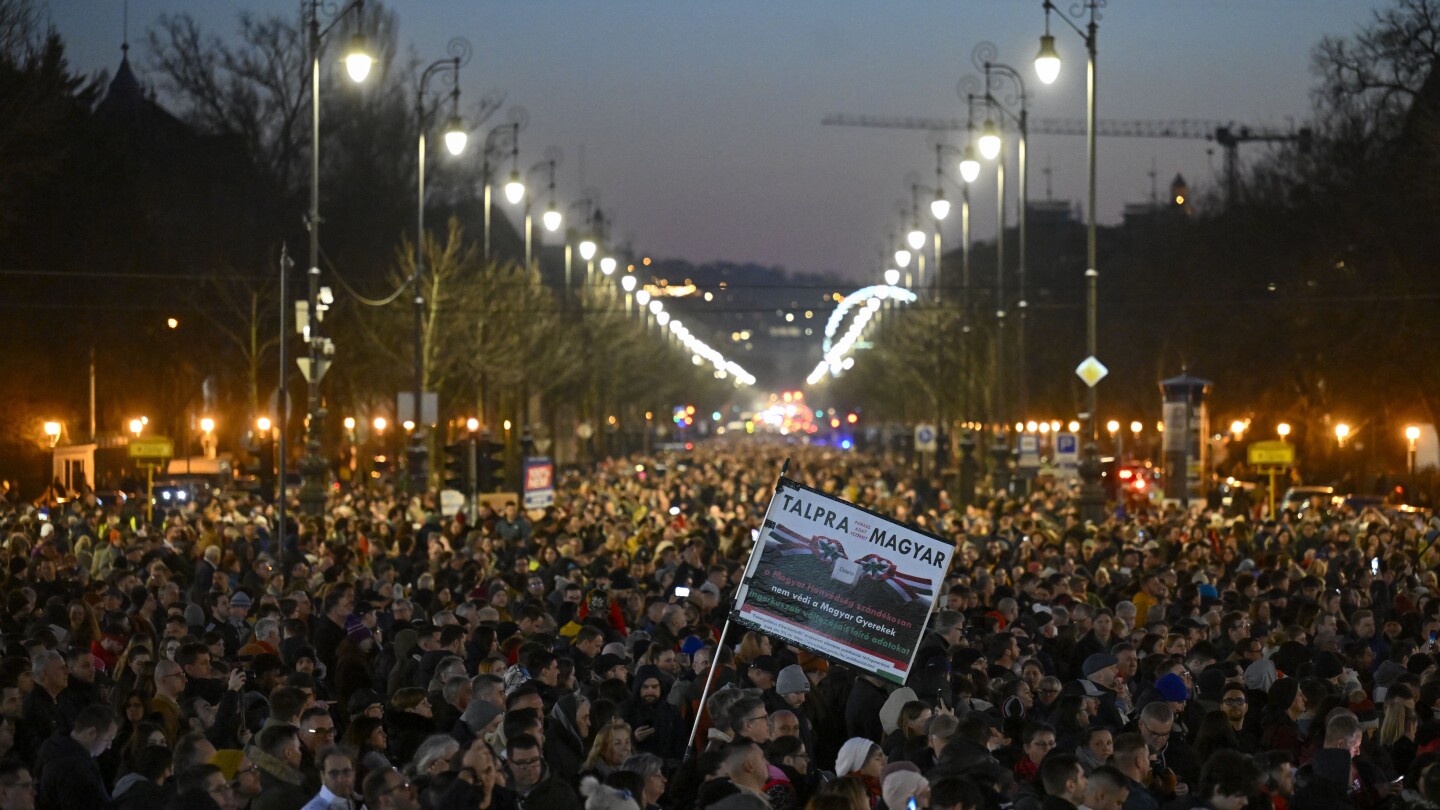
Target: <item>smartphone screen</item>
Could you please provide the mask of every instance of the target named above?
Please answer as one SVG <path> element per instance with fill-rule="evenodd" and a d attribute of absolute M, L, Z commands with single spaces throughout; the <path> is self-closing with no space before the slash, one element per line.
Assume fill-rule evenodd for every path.
<path fill-rule="evenodd" d="M 675 589 L 675 596 L 682 598 L 687 598 L 690 594 L 690 587 L 678 586 Z"/>
<path fill-rule="evenodd" d="M 1379 571 L 1379 557 L 1375 557 L 1371 560 L 1370 564 L 1372 575 L 1378 575 Z"/>

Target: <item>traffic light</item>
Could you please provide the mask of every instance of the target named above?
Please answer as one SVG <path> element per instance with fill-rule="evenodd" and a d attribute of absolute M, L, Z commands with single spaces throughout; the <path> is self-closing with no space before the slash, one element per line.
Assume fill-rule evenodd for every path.
<path fill-rule="evenodd" d="M 474 483 L 472 477 L 472 454 L 474 450 L 473 440 L 467 439 L 462 441 L 447 444 L 444 449 L 445 457 L 444 487 L 458 491 L 467 495 L 473 491 Z"/>
<path fill-rule="evenodd" d="M 501 491 L 505 488 L 506 474 L 505 445 L 491 440 L 488 434 L 475 440 L 476 448 L 477 492 L 492 492 Z"/>

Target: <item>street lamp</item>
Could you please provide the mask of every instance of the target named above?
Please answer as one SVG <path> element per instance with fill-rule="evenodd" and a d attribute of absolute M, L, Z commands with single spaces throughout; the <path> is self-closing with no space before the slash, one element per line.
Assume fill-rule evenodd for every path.
<path fill-rule="evenodd" d="M 910 251 L 904 248 L 899 248 L 893 254 L 896 265 L 901 269 L 908 267 L 912 257 Z"/>
<path fill-rule="evenodd" d="M 555 169 L 556 161 L 551 160 L 550 164 L 549 183 L 548 181 L 549 202 L 546 210 L 542 216 L 543 225 L 546 230 L 553 233 L 557 231 L 563 222 L 563 216 L 556 206 L 555 197 Z"/>
<path fill-rule="evenodd" d="M 1338 446 L 1343 448 L 1346 440 L 1350 434 L 1350 426 L 1345 423 L 1339 423 L 1335 425 L 1334 430 Z"/>
<path fill-rule="evenodd" d="M 56 421 L 46 421 L 43 425 L 43 432 L 48 437 L 51 447 L 55 447 L 58 443 L 62 432 L 62 426 L 60 422 Z"/>
<path fill-rule="evenodd" d="M 601 271 L 605 276 L 609 276 L 613 274 L 616 268 L 617 264 L 616 260 L 612 257 L 606 256 L 599 261 Z"/>
<path fill-rule="evenodd" d="M 967 143 L 963 149 L 959 167 L 962 179 L 967 183 L 973 183 L 979 176 L 981 165 L 973 145 Z"/>
<path fill-rule="evenodd" d="M 981 156 L 987 160 L 993 160 L 997 158 L 1001 150 L 1002 142 L 998 129 L 993 119 L 987 118 L 984 123 L 978 141 L 978 145 Z"/>
<path fill-rule="evenodd" d="M 1028 199 L 1028 98 L 1026 85 L 1022 73 L 1012 66 L 994 61 L 997 48 L 992 44 L 987 42 L 976 45 L 971 59 L 983 68 L 985 93 L 988 104 L 1003 116 L 1012 119 L 1018 128 L 1017 161 L 1019 194 L 1018 229 L 1017 300 L 1015 305 L 1018 315 L 1015 344 L 1017 392 L 1018 405 L 1022 413 L 1028 409 L 1026 331 L 1028 310 L 1027 289 L 1027 258 L 1028 240 L 1027 223 Z M 1014 85 L 1017 92 L 1013 97 L 1018 111 L 1000 102 L 991 91 L 1002 78 L 1008 78 Z M 991 125 L 997 155 L 1002 145 L 998 130 Z M 981 152 L 985 150 L 985 137 L 982 133 Z"/>
<path fill-rule="evenodd" d="M 548 171 L 550 201 L 544 216 L 548 218 L 554 211 L 554 228 L 547 228 L 552 232 L 559 227 L 561 217 L 554 203 L 555 171 L 560 155 L 560 150 L 553 146 L 546 149 L 545 158 L 530 167 L 525 176 L 528 177 L 539 171 Z M 537 195 L 524 196 L 524 258 L 527 271 L 534 267 L 534 237 L 532 203 Z"/>
<path fill-rule="evenodd" d="M 1276 427 L 1276 432 L 1282 441 L 1286 440 L 1291 432 L 1291 425 L 1285 422 L 1281 422 Z"/>
<path fill-rule="evenodd" d="M 1088 9 L 1088 22 L 1084 30 L 1062 12 L 1058 11 L 1052 0 L 1041 0 L 1046 22 L 1035 64 L 1037 75 L 1045 84 L 1052 84 L 1058 76 L 1061 64 L 1050 30 L 1051 12 L 1084 39 L 1087 52 L 1087 256 L 1086 277 L 1087 352 L 1089 358 L 1098 358 L 1098 298 L 1097 224 L 1096 216 L 1097 182 L 1096 159 L 1096 66 L 1098 23 L 1103 0 L 1079 0 L 1073 10 L 1079 18 Z M 1084 520 L 1098 520 L 1103 516 L 1104 494 L 1100 487 L 1100 468 L 1095 445 L 1098 408 L 1098 385 L 1089 385 L 1087 393 L 1089 435 L 1080 469 L 1083 482 L 1079 502 Z"/>
<path fill-rule="evenodd" d="M 1233 420 L 1230 426 L 1230 432 L 1233 438 L 1233 440 L 1238 442 L 1242 437 L 1247 427 L 1246 422 L 1239 420 Z"/>
<path fill-rule="evenodd" d="M 377 434 L 383 435 L 388 426 L 388 420 L 382 416 L 376 416 L 372 422 L 372 426 Z"/>
<path fill-rule="evenodd" d="M 272 428 L 272 422 L 268 417 L 262 416 L 257 418 L 256 423 L 257 432 L 268 435 Z"/>
<path fill-rule="evenodd" d="M 324 478 L 327 464 L 320 452 L 325 412 L 320 400 L 319 387 L 334 354 L 333 342 L 320 336 L 320 322 L 322 318 L 319 255 L 319 234 L 321 219 L 319 209 L 321 52 L 324 38 L 351 11 L 363 16 L 363 0 L 353 0 L 334 13 L 329 24 L 322 30 L 319 19 L 322 5 L 328 10 L 332 7 L 317 0 L 310 0 L 306 5 L 308 13 L 308 43 L 311 65 L 311 194 L 308 219 L 309 245 L 308 293 L 306 311 L 309 329 L 305 337 L 309 355 L 298 362 L 307 383 L 307 411 L 305 455 L 301 462 L 302 484 L 300 498 L 307 515 L 318 516 L 323 510 L 326 496 Z M 357 32 L 350 40 L 343 58 L 347 73 L 353 82 L 363 82 L 368 76 L 374 61 L 363 35 Z"/>
<path fill-rule="evenodd" d="M 141 436 L 144 428 L 144 420 L 136 418 L 129 421 L 129 430 L 134 434 L 137 439 Z"/>
<path fill-rule="evenodd" d="M 458 113 L 459 85 L 459 71 L 471 58 L 473 47 L 467 40 L 458 37 L 450 40 L 447 46 L 448 57 L 433 62 L 421 73 L 416 96 L 416 118 L 418 138 L 417 159 L 417 230 L 415 266 L 411 281 L 414 300 L 414 409 L 417 423 L 421 422 L 423 397 L 425 388 L 425 363 L 423 335 L 425 299 L 422 288 L 424 264 L 426 181 L 426 88 L 431 77 L 442 70 L 449 70 L 452 88 L 450 94 L 451 114 L 444 137 L 447 149 L 456 156 L 464 149 L 468 138 Z M 418 493 L 424 491 L 428 476 L 428 455 L 424 428 L 413 433 L 410 454 L 411 488 Z"/>
<path fill-rule="evenodd" d="M 886 284 L 890 286 L 895 286 L 899 283 L 900 277 L 899 271 L 894 268 L 887 268 L 883 274 L 883 278 Z"/>
<path fill-rule="evenodd" d="M 514 122 L 494 127 L 487 133 L 482 150 L 482 202 L 483 258 L 487 260 L 491 257 L 491 199 L 492 195 L 491 158 L 492 152 L 498 148 L 504 148 L 503 138 L 508 135 L 512 161 L 511 183 L 518 180 L 518 134 L 521 128 L 521 121 Z M 516 108 L 512 112 L 512 117 L 525 115 Z M 505 189 L 508 200 L 509 196 L 509 182 Z M 520 183 L 520 192 L 523 197 L 523 183 Z"/>
<path fill-rule="evenodd" d="M 1405 428 L 1404 434 L 1408 442 L 1408 469 L 1411 476 L 1415 475 L 1417 456 L 1417 445 L 1421 432 L 1418 426 L 1411 425 Z"/>

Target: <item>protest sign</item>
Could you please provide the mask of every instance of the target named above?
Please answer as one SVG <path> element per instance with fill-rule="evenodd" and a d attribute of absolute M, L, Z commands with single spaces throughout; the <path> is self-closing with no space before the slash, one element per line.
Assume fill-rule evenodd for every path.
<path fill-rule="evenodd" d="M 941 539 L 781 477 L 756 543 L 762 546 L 752 554 L 731 615 L 739 623 L 818 654 L 849 664 L 895 683 L 904 683 L 925 629 L 935 597 L 948 569 L 953 546 Z"/>

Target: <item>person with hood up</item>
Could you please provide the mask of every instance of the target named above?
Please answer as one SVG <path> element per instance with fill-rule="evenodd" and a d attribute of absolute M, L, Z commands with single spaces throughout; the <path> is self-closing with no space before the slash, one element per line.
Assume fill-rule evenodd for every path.
<path fill-rule="evenodd" d="M 642 752 L 654 754 L 669 763 L 678 761 L 683 753 L 685 735 L 682 720 L 677 710 L 663 700 L 665 678 L 659 668 L 653 665 L 644 665 L 638 670 L 631 686 L 631 698 L 620 706 L 620 714 L 635 730 L 636 748 Z"/>
<path fill-rule="evenodd" d="M 590 732 L 590 704 L 586 698 L 576 693 L 560 697 L 546 719 L 546 731 L 544 743 L 544 754 L 554 776 L 569 785 L 576 785 L 585 757 L 585 744 Z"/>

